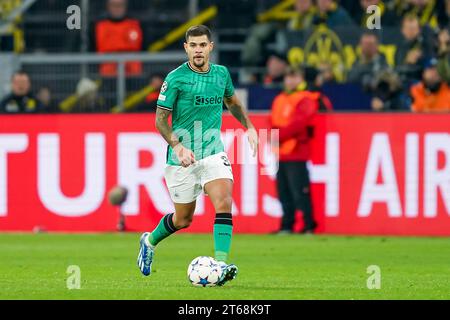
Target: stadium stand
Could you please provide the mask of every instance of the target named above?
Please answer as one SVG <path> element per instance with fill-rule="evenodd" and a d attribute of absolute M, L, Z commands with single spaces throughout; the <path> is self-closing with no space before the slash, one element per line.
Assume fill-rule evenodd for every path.
<path fill-rule="evenodd" d="M 228 67 L 235 83 L 249 91 L 249 97 L 264 96 L 264 101 L 251 101 L 250 108 L 267 109 L 281 84 L 270 76 L 275 67 L 302 66 L 312 71 L 309 85 L 318 87 L 332 100 L 336 110 L 372 109 L 376 84 L 350 80 L 361 73 L 361 35 L 367 31 L 366 23 L 371 18 L 364 9 L 374 4 L 380 7 L 382 28 L 374 31 L 379 40 L 377 57 L 381 62 L 370 75 L 371 81 L 393 73 L 400 78 L 402 106 L 385 108 L 400 110 L 409 109 L 409 88 L 421 80 L 423 68 L 433 59 L 438 59 L 438 69 L 444 82 L 448 80 L 448 40 L 438 41 L 438 33 L 449 29 L 449 1 L 424 0 L 390 1 L 372 0 L 351 1 L 313 0 L 302 1 L 290 0 L 147 0 L 129 0 L 128 15 L 141 23 L 143 35 L 142 56 L 153 56 L 147 52 L 163 54 L 173 52 L 183 53 L 180 48 L 184 31 L 191 23 L 204 23 L 214 28 L 217 47 L 214 60 Z M 98 67 L 108 61 L 92 59 L 95 48 L 95 23 L 105 16 L 106 1 L 62 0 L 9 0 L 2 2 L 1 26 L 5 24 L 15 8 L 30 4 L 26 11 L 14 18 L 12 26 L 15 32 L 1 33 L 2 51 L 24 52 L 26 55 L 15 55 L 12 69 L 24 69 L 30 76 L 36 89 L 45 88 L 51 93 L 53 103 L 60 107 L 47 110 L 69 112 L 77 101 L 76 88 L 81 79 L 88 79 L 99 84 L 98 92 L 104 102 L 98 112 L 133 110 L 138 105 L 145 105 L 143 99 L 151 93 L 147 85 L 152 75 L 165 74 L 180 62 L 177 58 L 171 62 L 143 61 L 142 72 L 120 79 L 121 75 L 108 79 L 103 76 Z M 82 7 L 83 22 L 81 30 L 71 31 L 66 29 L 67 9 L 71 4 Z M 64 63 L 65 59 L 42 63 L 42 58 L 53 54 L 76 55 L 78 63 Z M 0 95 L 7 95 L 9 88 L 1 88 Z M 419 32 L 412 30 L 416 21 L 419 25 Z M 126 99 L 128 108 L 123 106 Z"/>

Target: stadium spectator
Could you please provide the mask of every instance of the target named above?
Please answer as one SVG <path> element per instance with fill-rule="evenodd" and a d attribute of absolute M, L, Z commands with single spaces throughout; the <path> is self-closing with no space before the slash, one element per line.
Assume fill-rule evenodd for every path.
<path fill-rule="evenodd" d="M 304 80 L 306 83 L 306 90 L 314 94 L 311 95 L 317 103 L 318 111 L 333 111 L 333 105 L 330 99 L 322 92 L 324 85 L 328 85 L 337 84 L 331 65 L 326 63 L 321 63 L 318 68 L 307 66 L 302 66 L 303 73 L 302 73 Z"/>
<path fill-rule="evenodd" d="M 434 29 L 448 25 L 448 15 L 446 14 L 446 10 L 444 1 L 428 0 L 408 0 L 398 1 L 394 1 L 395 10 L 398 17 L 404 17 L 409 15 L 413 15 L 418 17 L 418 21 L 422 27 L 428 26 Z"/>
<path fill-rule="evenodd" d="M 379 41 L 377 36 L 375 33 L 367 32 L 361 36 L 360 41 L 361 54 L 359 58 L 353 66 L 348 75 L 348 81 L 354 83 L 358 83 L 365 86 L 373 79 L 374 75 L 378 73 L 382 70 L 388 66 L 384 55 L 380 54 L 379 49 Z"/>
<path fill-rule="evenodd" d="M 403 18 L 401 31 L 403 38 L 402 42 L 398 46 L 395 58 L 397 69 L 404 81 L 408 82 L 420 79 L 423 66 L 426 60 L 432 58 L 433 54 L 433 48 L 430 34 L 426 31 L 429 29 L 422 30 L 417 16 L 412 15 L 408 15 Z"/>
<path fill-rule="evenodd" d="M 409 98 L 404 94 L 400 78 L 392 69 L 387 68 L 375 75 L 369 89 L 373 96 L 371 102 L 371 107 L 373 111 L 404 111 L 409 110 Z"/>
<path fill-rule="evenodd" d="M 277 173 L 277 184 L 278 194 L 283 210 L 283 215 L 279 233 L 292 233 L 295 221 L 295 211 L 300 209 L 303 213 L 304 227 L 301 233 L 313 233 L 317 225 L 313 217 L 313 212 L 311 203 L 310 184 L 307 162 L 310 156 L 309 141 L 313 133 L 312 121 L 319 108 L 318 102 L 320 95 L 306 90 L 307 86 L 303 71 L 289 67 L 284 75 L 284 87 L 285 91 L 278 95 L 273 102 L 271 116 L 271 127 L 279 130 L 279 146 L 274 145 L 279 155 L 279 169 Z"/>
<path fill-rule="evenodd" d="M 100 53 L 114 53 L 137 52 L 142 51 L 143 47 L 143 33 L 140 22 L 127 16 L 127 0 L 108 0 L 107 5 L 107 16 L 96 23 L 95 28 L 96 51 Z M 111 63 L 105 63 L 100 66 L 100 75 L 107 77 L 112 77 L 117 75 L 117 64 Z M 128 76 L 141 75 L 142 71 L 142 62 L 128 62 L 126 65 L 126 73 Z"/>
<path fill-rule="evenodd" d="M 284 75 L 289 65 L 285 58 L 281 55 L 273 54 L 269 57 L 266 68 L 266 74 L 263 81 L 265 85 L 281 85 L 283 82 Z"/>
<path fill-rule="evenodd" d="M 12 92 L 3 99 L 0 103 L 0 113 L 36 113 L 41 111 L 41 104 L 34 96 L 31 92 L 31 82 L 28 74 L 22 71 L 17 71 L 12 77 L 11 82 L 11 86 Z"/>
<path fill-rule="evenodd" d="M 339 6 L 333 0 L 315 0 L 316 4 L 310 0 L 299 0 L 295 2 L 295 9 L 297 16 L 289 20 L 287 24 L 282 24 L 274 22 L 268 22 L 255 24 L 251 29 L 245 41 L 241 56 L 242 64 L 246 67 L 258 67 L 267 66 L 281 61 L 275 60 L 271 57 L 271 53 L 275 51 L 277 55 L 285 55 L 288 47 L 286 31 L 302 31 L 319 25 L 324 24 L 331 28 L 339 26 L 355 25 L 353 21 L 345 10 Z M 251 82 L 247 79 L 255 79 L 254 74 L 250 71 L 244 70 L 241 75 L 245 82 Z M 264 44 L 269 42 L 274 42 L 276 47 L 275 50 L 269 51 Z M 271 76 L 263 80 L 266 84 L 267 82 L 271 83 Z M 278 74 L 279 82 L 282 82 L 282 74 Z"/>
<path fill-rule="evenodd" d="M 413 99 L 413 103 L 411 107 L 412 111 L 417 112 L 450 112 L 450 89 L 447 83 L 443 80 L 438 71 L 436 59 L 432 59 L 423 72 L 423 78 L 421 82 L 411 87 L 411 95 Z"/>
<path fill-rule="evenodd" d="M 333 71 L 331 64 L 325 62 L 321 62 L 317 68 L 312 66 L 304 65 L 302 67 L 304 79 L 307 84 L 307 90 L 310 91 L 317 92 L 321 94 L 321 99 L 319 100 L 320 106 L 319 110 L 324 111 L 331 110 L 333 109 L 332 105 L 330 101 L 326 96 L 321 93 L 325 85 L 333 85 L 337 84 Z"/>
<path fill-rule="evenodd" d="M 52 97 L 52 93 L 48 87 L 41 87 L 37 92 L 36 97 L 42 107 L 42 112 L 47 113 L 55 113 L 59 111 L 59 109 Z"/>
<path fill-rule="evenodd" d="M 287 29 L 296 31 L 301 30 L 305 30 L 311 28 L 313 25 L 314 18 L 317 12 L 317 8 L 313 4 L 313 0 L 296 0 L 294 8 L 295 10 L 296 16 L 289 20 L 287 25 Z"/>
<path fill-rule="evenodd" d="M 320 62 L 317 68 L 317 73 L 314 78 L 313 82 L 315 88 L 322 88 L 324 85 L 337 84 L 337 81 L 333 70 L 333 66 L 330 63 L 326 62 Z"/>
<path fill-rule="evenodd" d="M 275 36 L 276 50 L 277 53 L 286 53 L 289 49 L 288 33 L 308 30 L 314 27 L 314 23 L 317 13 L 317 9 L 314 5 L 313 0 L 296 0 L 294 4 L 294 17 L 291 18 L 283 28 L 278 28 Z"/>
<path fill-rule="evenodd" d="M 350 16 L 348 12 L 335 1 L 331 0 L 316 0 L 317 10 L 314 20 L 314 25 L 319 25 L 324 24 L 330 28 L 349 26 L 353 26 L 355 24 L 353 20 Z"/>

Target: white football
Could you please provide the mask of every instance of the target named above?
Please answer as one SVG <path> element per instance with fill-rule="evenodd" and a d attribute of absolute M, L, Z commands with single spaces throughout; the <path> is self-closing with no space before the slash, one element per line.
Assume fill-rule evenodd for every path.
<path fill-rule="evenodd" d="M 222 270 L 218 262 L 214 258 L 206 256 L 199 256 L 192 260 L 188 267 L 187 276 L 192 285 L 200 287 L 209 287 L 216 286 L 222 274 Z"/>

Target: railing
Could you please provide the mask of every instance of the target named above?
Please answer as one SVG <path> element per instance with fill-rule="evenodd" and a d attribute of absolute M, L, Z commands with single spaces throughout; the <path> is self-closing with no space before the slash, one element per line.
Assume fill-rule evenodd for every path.
<path fill-rule="evenodd" d="M 109 111 L 114 107 L 119 110 L 123 109 L 124 103 L 127 98 L 148 86 L 151 76 L 157 74 L 163 77 L 170 71 L 186 60 L 186 55 L 182 50 L 162 53 L 116 54 L 101 55 L 97 54 L 44 54 L 0 55 L 0 63 L 2 70 L 0 80 L 1 85 L 8 83 L 13 71 L 20 69 L 25 71 L 31 76 L 33 92 L 43 87 L 49 88 L 59 105 L 66 103 L 71 99 L 76 100 L 76 89 L 80 79 L 87 78 L 99 85 L 99 93 L 104 101 L 104 108 L 96 111 Z M 100 66 L 107 63 L 117 64 L 115 76 L 106 76 L 100 72 Z M 127 74 L 126 65 L 130 62 L 139 62 L 142 66 L 142 72 L 133 75 Z"/>

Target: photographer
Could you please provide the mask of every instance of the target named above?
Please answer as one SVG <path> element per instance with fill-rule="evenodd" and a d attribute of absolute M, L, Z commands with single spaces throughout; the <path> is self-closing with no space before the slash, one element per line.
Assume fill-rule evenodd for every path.
<path fill-rule="evenodd" d="M 377 74 L 368 88 L 373 95 L 371 102 L 372 111 L 406 111 L 408 108 L 408 100 L 403 92 L 400 78 L 392 69 L 385 69 Z"/>

